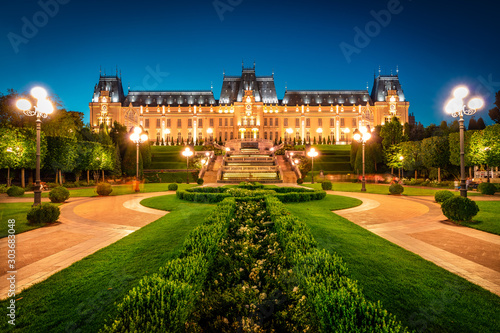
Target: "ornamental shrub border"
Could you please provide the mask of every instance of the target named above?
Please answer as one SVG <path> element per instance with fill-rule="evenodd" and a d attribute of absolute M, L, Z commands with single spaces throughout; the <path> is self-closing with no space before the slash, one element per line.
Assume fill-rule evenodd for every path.
<path fill-rule="evenodd" d="M 186 322 L 193 311 L 201 295 L 201 290 L 204 282 L 221 241 L 226 235 L 230 220 L 234 214 L 235 206 L 235 198 L 228 198 L 219 204 L 205 220 L 203 224 L 192 231 L 185 240 L 180 258 L 169 261 L 157 273 L 144 277 L 117 306 L 117 314 L 113 322 L 106 326 L 99 332 L 178 332 L 183 331 Z"/>
<path fill-rule="evenodd" d="M 242 189 L 231 189 L 219 187 L 201 187 L 197 188 L 190 188 L 183 190 L 179 190 L 176 192 L 177 198 L 188 201 L 204 203 L 218 203 L 228 197 L 235 196 L 241 198 L 252 198 L 254 197 L 262 199 L 266 195 L 271 195 L 276 197 L 281 201 L 285 203 L 294 202 L 302 202 L 314 200 L 321 200 L 326 196 L 326 192 L 322 190 L 313 190 L 304 188 L 288 187 L 282 187 L 272 188 L 272 190 L 259 190 L 254 191 Z M 255 196 L 251 194 L 255 192 Z"/>
<path fill-rule="evenodd" d="M 290 214 L 282 203 L 276 198 L 267 196 L 266 201 L 266 206 L 274 224 L 274 230 L 277 234 L 279 242 L 284 247 L 285 255 L 292 264 L 296 272 L 300 287 L 305 290 L 308 302 L 312 309 L 321 332 L 407 332 L 406 328 L 397 320 L 395 316 L 387 312 L 382 306 L 380 302 L 374 303 L 367 300 L 359 289 L 357 282 L 347 277 L 347 268 L 341 257 L 316 248 L 316 242 L 306 225 L 296 217 Z"/>

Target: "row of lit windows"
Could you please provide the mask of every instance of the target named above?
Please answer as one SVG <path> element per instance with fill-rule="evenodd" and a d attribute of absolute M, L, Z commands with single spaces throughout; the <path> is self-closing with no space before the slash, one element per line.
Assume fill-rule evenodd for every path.
<path fill-rule="evenodd" d="M 234 118 L 219 118 L 219 127 L 226 126 L 234 127 Z M 264 126 L 277 127 L 279 126 L 279 118 L 264 118 Z M 305 118 L 305 127 L 311 127 L 311 118 Z M 198 119 L 197 128 L 203 128 L 203 118 Z M 357 122 L 356 118 L 351 118 L 351 127 L 357 127 Z M 289 127 L 289 119 L 284 117 L 283 121 L 284 127 Z M 340 118 L 340 126 L 345 128 L 346 119 L 344 118 Z M 161 119 L 157 117 L 156 122 L 156 128 L 161 128 Z M 165 123 L 166 127 L 171 128 L 171 119 L 167 118 Z M 187 123 L 188 127 L 193 128 L 193 120 L 188 118 Z M 300 118 L 295 118 L 295 127 L 300 127 Z M 335 119 L 330 117 L 330 127 L 335 127 Z M 145 127 L 150 129 L 150 119 L 145 119 Z M 318 126 L 321 127 L 323 126 L 323 119 L 318 117 Z M 182 119 L 177 119 L 177 127 L 180 128 L 182 127 Z M 209 126 L 212 127 L 214 126 L 214 119 L 210 117 L 209 122 Z M 247 121 L 243 121 L 243 125 L 247 125 Z M 253 125 L 253 121 L 250 120 L 251 124 L 249 125 Z"/>

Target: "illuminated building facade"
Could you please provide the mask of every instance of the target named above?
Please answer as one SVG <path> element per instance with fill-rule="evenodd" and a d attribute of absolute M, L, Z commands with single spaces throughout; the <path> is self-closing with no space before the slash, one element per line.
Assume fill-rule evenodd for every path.
<path fill-rule="evenodd" d="M 383 124 L 394 116 L 398 117 L 403 124 L 408 121 L 409 102 L 405 98 L 398 75 L 385 76 L 380 74 L 375 78 L 371 94 L 368 90 L 286 90 L 284 97 L 279 100 L 275 89 L 274 76 L 256 76 L 255 66 L 248 68 L 243 67 L 240 76 L 224 76 L 219 100 L 216 100 L 212 90 L 200 91 L 128 91 L 128 95 L 124 94 L 121 79 L 118 75 L 112 76 L 100 75 L 90 106 L 90 120 L 93 128 L 97 131 L 102 123 L 111 125 L 115 120 L 129 128 L 140 125 L 149 133 L 150 140 L 167 142 L 184 140 L 195 141 L 211 139 L 224 141 L 243 138 L 256 138 L 274 140 L 289 140 L 293 139 L 310 141 L 328 139 L 339 143 L 349 141 L 355 128 L 365 125 L 373 126 Z"/>

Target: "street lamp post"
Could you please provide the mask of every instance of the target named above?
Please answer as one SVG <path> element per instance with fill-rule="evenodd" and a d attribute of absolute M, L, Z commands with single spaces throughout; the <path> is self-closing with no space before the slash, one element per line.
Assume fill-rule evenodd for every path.
<path fill-rule="evenodd" d="M 134 127 L 134 132 L 130 135 L 130 139 L 135 143 L 136 143 L 136 179 L 134 188 L 135 192 L 139 192 L 140 191 L 139 186 L 139 153 L 140 143 L 146 142 L 148 139 L 148 135 L 145 133 L 143 133 L 141 127 Z"/>
<path fill-rule="evenodd" d="M 364 192 L 366 191 L 365 166 L 365 144 L 371 137 L 369 126 L 365 127 L 364 126 L 360 128 L 360 130 L 356 129 L 353 133 L 353 139 L 361 143 L 362 143 L 362 186 L 361 191 Z"/>
<path fill-rule="evenodd" d="M 316 157 L 318 156 L 318 152 L 314 149 L 316 148 L 311 148 L 307 154 L 312 160 L 312 166 L 311 170 L 312 176 L 312 182 L 310 183 L 314 184 L 314 157 Z"/>
<path fill-rule="evenodd" d="M 188 163 L 189 157 L 193 155 L 193 151 L 191 151 L 189 147 L 186 147 L 184 151 L 182 151 L 182 155 L 187 159 L 186 167 L 187 179 L 187 184 L 189 184 L 189 178 Z"/>
<path fill-rule="evenodd" d="M 463 100 L 469 93 L 468 87 L 460 86 L 453 90 L 453 98 L 448 101 L 445 107 L 445 111 L 454 117 L 459 117 L 460 152 L 460 173 L 461 177 L 460 184 L 460 196 L 467 198 L 467 191 L 465 177 L 465 169 L 464 146 L 464 115 L 472 115 L 485 104 L 481 98 L 474 97 L 469 101 L 467 106 L 465 105 Z"/>
<path fill-rule="evenodd" d="M 41 118 L 45 118 L 55 110 L 52 104 L 47 98 L 47 91 L 41 87 L 34 87 L 30 92 L 33 97 L 37 100 L 37 105 L 32 109 L 31 102 L 25 99 L 20 99 L 16 102 L 16 106 L 27 116 L 36 116 L 36 176 L 34 192 L 34 206 L 41 205 L 41 196 L 40 163 L 40 140 L 41 122 Z"/>
<path fill-rule="evenodd" d="M 399 156 L 399 159 L 401 163 L 400 172 L 400 179 L 404 178 L 403 177 L 403 170 L 404 172 L 403 166 L 403 162 L 404 158 L 403 156 Z"/>

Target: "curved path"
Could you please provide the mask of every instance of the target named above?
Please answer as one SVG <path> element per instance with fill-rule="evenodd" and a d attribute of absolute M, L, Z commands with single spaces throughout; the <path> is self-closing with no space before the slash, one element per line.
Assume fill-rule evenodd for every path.
<path fill-rule="evenodd" d="M 474 229 L 450 223 L 441 211 L 440 205 L 434 202 L 434 197 L 412 197 L 402 196 L 398 197 L 386 195 L 346 192 L 328 191 L 329 194 L 339 195 L 356 198 L 363 201 L 362 205 L 348 209 L 335 211 L 335 213 L 390 241 L 466 279 L 500 296 L 500 236 Z M 498 197 L 470 197 L 474 200 L 498 200 Z"/>
<path fill-rule="evenodd" d="M 26 232 L 16 235 L 16 289 L 17 293 L 63 269 L 104 247 L 109 245 L 165 215 L 168 212 L 148 208 L 140 205 L 140 201 L 146 198 L 169 194 L 163 191 L 156 193 L 143 193 L 95 198 L 70 198 L 61 208 L 61 214 L 58 223 Z M 9 287 L 7 278 L 7 259 L 0 259 L 0 299 L 6 299 Z M 2 238 L 0 242 L 0 253 L 7 255 L 7 238 Z"/>

